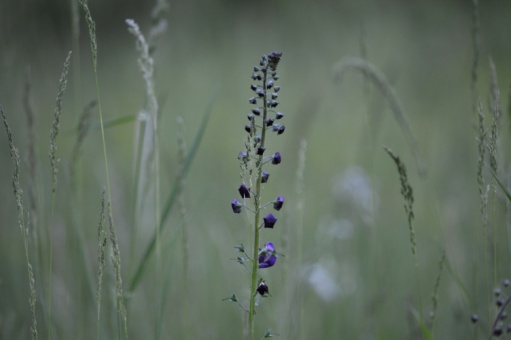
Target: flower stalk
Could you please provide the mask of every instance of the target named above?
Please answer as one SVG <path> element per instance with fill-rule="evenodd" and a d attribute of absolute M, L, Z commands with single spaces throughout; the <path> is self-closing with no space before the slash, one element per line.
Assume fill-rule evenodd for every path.
<path fill-rule="evenodd" d="M 269 296 L 269 288 L 264 279 L 259 277 L 259 269 L 272 267 L 276 263 L 277 255 L 273 242 L 267 242 L 261 250 L 259 246 L 262 230 L 273 229 L 277 221 L 277 217 L 272 212 L 268 213 L 263 210 L 273 207 L 274 211 L 280 211 L 284 203 L 284 197 L 280 196 L 269 202 L 262 202 L 263 186 L 269 181 L 269 174 L 263 167 L 279 165 L 283 159 L 280 152 L 268 155 L 267 144 L 268 134 L 272 132 L 280 136 L 285 130 L 285 126 L 275 121 L 282 119 L 284 115 L 274 110 L 278 105 L 277 99 L 280 87 L 274 85 L 278 78 L 276 70 L 282 54 L 278 52 L 273 52 L 260 58 L 259 66 L 255 66 L 252 78 L 257 83 L 249 86 L 256 96 L 249 98 L 249 103 L 255 106 L 247 116 L 249 123 L 243 128 L 249 134 L 245 145 L 246 149 L 238 154 L 241 167 L 241 174 L 242 182 L 238 189 L 242 202 L 235 199 L 230 202 L 233 213 L 238 214 L 245 209 L 252 220 L 251 224 L 252 246 L 250 258 L 242 246 L 235 247 L 242 255 L 237 257 L 237 262 L 250 269 L 250 297 L 248 310 L 241 308 L 248 313 L 248 334 L 250 340 L 254 340 L 256 305 L 257 293 L 262 297 Z M 239 304 L 239 300 L 225 299 Z"/>

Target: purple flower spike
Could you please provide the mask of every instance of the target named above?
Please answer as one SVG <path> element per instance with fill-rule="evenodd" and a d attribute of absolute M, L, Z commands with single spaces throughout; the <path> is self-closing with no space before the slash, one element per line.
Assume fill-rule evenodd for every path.
<path fill-rule="evenodd" d="M 234 213 L 240 213 L 243 206 L 237 199 L 235 199 L 231 202 L 231 206 Z"/>
<path fill-rule="evenodd" d="M 272 162 L 272 164 L 276 165 L 281 163 L 281 156 L 280 152 L 276 152 L 273 157 Z"/>
<path fill-rule="evenodd" d="M 272 267 L 275 263 L 277 258 L 276 253 L 274 246 L 272 242 L 269 242 L 265 244 L 264 248 L 260 250 L 258 257 L 259 267 L 260 269 Z"/>
<path fill-rule="evenodd" d="M 274 226 L 277 221 L 277 218 L 271 213 L 270 213 L 263 218 L 264 223 L 264 227 L 267 228 L 272 228 L 272 230 Z M 277 210 L 279 210 L 278 208 Z"/>
<path fill-rule="evenodd" d="M 268 180 L 270 175 L 269 173 L 263 170 L 262 172 L 261 181 L 263 183 L 267 183 Z"/>
<path fill-rule="evenodd" d="M 245 184 L 241 184 L 238 190 L 242 198 L 250 198 L 250 190 Z"/>
<path fill-rule="evenodd" d="M 273 201 L 273 206 L 275 210 L 279 211 L 282 207 L 284 202 L 284 197 L 282 196 L 278 196 L 274 202 Z"/>

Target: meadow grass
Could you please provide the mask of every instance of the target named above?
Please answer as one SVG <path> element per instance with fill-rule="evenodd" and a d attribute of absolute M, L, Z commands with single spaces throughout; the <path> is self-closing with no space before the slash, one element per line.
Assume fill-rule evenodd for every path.
<path fill-rule="evenodd" d="M 20 228 L 24 245 L 25 257 L 27 268 L 30 291 L 29 298 L 32 320 L 32 324 L 30 328 L 30 332 L 33 340 L 38 338 L 37 322 L 36 311 L 37 295 L 35 285 L 35 280 L 30 258 L 29 251 L 28 228 L 25 224 L 25 210 L 23 198 L 23 191 L 20 184 L 20 158 L 18 150 L 14 144 L 12 134 L 5 114 L 2 107 L 0 105 L 0 113 L 2 116 L 4 125 L 7 133 L 7 137 L 10 150 L 10 155 L 14 165 L 14 170 L 12 184 L 18 215 L 18 225 Z"/>
<path fill-rule="evenodd" d="M 173 339 L 260 338 L 306 339 L 369 338 L 389 339 L 494 338 L 506 332 L 509 303 L 510 211 L 508 141 L 510 132 L 501 127 L 511 116 L 502 113 L 508 99 L 499 90 L 509 79 L 509 69 L 495 43 L 498 39 L 488 21 L 489 4 L 472 0 L 472 11 L 447 10 L 464 30 L 463 49 L 439 42 L 451 52 L 469 51 L 470 62 L 428 56 L 426 47 L 419 56 L 394 46 L 434 47 L 429 30 L 419 41 L 406 40 L 417 31 L 399 32 L 386 25 L 391 53 L 375 37 L 375 26 L 382 22 L 360 3 L 363 22 L 345 16 L 310 4 L 287 13 L 287 3 L 272 4 L 264 19 L 240 4 L 221 4 L 237 17 L 219 18 L 214 4 L 170 4 L 157 0 L 149 14 L 135 13 L 128 3 L 117 10 L 136 19 L 109 23 L 101 11 L 109 5 L 72 1 L 66 15 L 73 55 L 68 54 L 60 79 L 55 110 L 48 116 L 48 107 L 55 105 L 39 64 L 33 63 L 19 79 L 22 85 L 17 107 L 0 86 L 1 111 L 8 142 L 0 145 L 0 161 L 10 156 L 13 164 L 12 186 L 17 215 L 3 191 L 0 212 L 5 224 L 0 253 L 4 260 L 0 267 L 0 338 L 86 339 L 135 338 Z M 246 106 L 242 97 L 249 92 L 247 67 L 260 48 L 284 48 L 282 105 L 289 120 L 285 142 L 272 141 L 271 147 L 283 149 L 284 163 L 272 172 L 271 185 L 261 186 L 262 166 L 248 174 L 251 193 L 257 196 L 251 217 L 249 239 L 244 224 L 232 217 L 229 207 L 240 126 Z M 365 192 L 359 183 L 349 182 L 350 198 L 339 199 L 336 177 L 354 165 L 368 170 L 370 203 L 356 201 Z M 268 209 L 260 198 L 279 194 L 282 189 L 287 203 L 273 234 L 259 228 Z M 260 253 L 269 241 L 276 242 L 279 258 L 272 270 L 258 268 Z M 290 17 L 305 13 L 310 16 L 310 28 L 322 27 L 323 39 L 315 39 Z M 52 61 L 64 48 L 44 48 L 45 68 L 58 72 Z M 40 160 L 38 144 L 46 145 L 50 125 L 50 166 Z M 8 227 L 16 219 L 22 235 L 20 248 Z M 81 25 L 87 28 L 90 51 L 81 52 Z M 197 14 L 197 26 L 185 26 L 189 13 Z M 336 83 L 342 83 L 343 93 L 335 89 L 330 78 L 332 67 Z M 115 45 L 104 32 L 118 28 Z M 92 68 L 82 65 L 85 53 L 91 53 Z M 233 260 L 233 244 L 246 247 Z M 64 95 L 69 71 L 72 96 Z M 361 58 L 338 58 L 354 50 Z M 379 144 L 393 145 L 383 157 Z M 418 173 L 407 171 L 405 164 L 414 163 Z M 350 70 L 358 71 L 364 78 L 350 78 Z M 261 40 L 262 32 L 281 32 Z M 296 41 L 303 41 L 310 51 L 297 47 Z M 7 49 L 3 56 L 7 62 L 14 54 Z M 424 7 L 420 18 L 429 18 L 430 12 Z M 349 22 L 356 30 L 338 29 Z M 23 124 L 15 114 L 23 109 Z M 5 83 L 14 84 L 8 71 Z M 430 300 L 425 298 L 427 287 L 431 288 Z M 220 21 L 230 29 L 218 30 Z M 388 124 L 386 109 L 394 116 Z M 481 61 L 491 54 L 487 67 Z M 12 66 L 27 65 L 23 59 Z M 442 98 L 434 87 L 446 92 Z M 343 42 L 335 48 L 334 38 Z M 466 93 L 458 93 L 465 83 Z M 235 304 L 222 304 L 222 298 Z"/>
<path fill-rule="evenodd" d="M 60 128 L 60 118 L 62 111 L 62 102 L 67 83 L 67 75 L 71 59 L 71 50 L 67 56 L 60 79 L 56 103 L 54 119 L 50 133 L 50 148 L 49 155 L 52 172 L 51 201 L 50 235 L 49 258 L 49 266 L 48 311 L 49 320 L 48 335 L 48 339 L 52 338 L 52 306 L 53 302 L 52 299 L 53 265 L 53 251 L 54 225 L 55 221 L 54 218 L 55 196 L 57 185 L 58 164 L 59 160 L 56 155 L 57 146 L 56 141 Z"/>

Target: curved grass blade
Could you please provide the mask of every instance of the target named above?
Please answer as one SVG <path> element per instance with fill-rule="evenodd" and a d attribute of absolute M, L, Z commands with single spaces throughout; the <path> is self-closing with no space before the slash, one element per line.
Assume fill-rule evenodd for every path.
<path fill-rule="evenodd" d="M 495 173 L 491 168 L 490 171 L 491 173 L 498 185 L 506 196 L 511 203 L 511 195 L 509 192 L 503 184 L 499 179 Z"/>
<path fill-rule="evenodd" d="M 186 177 L 197 152 L 205 132 L 213 107 L 214 100 L 211 100 L 202 119 L 201 124 L 195 136 L 189 152 L 187 154 L 183 170 L 183 176 Z M 137 267 L 133 276 L 130 281 L 129 288 L 130 293 L 135 290 L 146 272 L 148 267 L 147 263 L 154 252 L 156 243 L 156 233 L 151 238 L 151 239 Z M 166 224 L 165 223 L 176 200 L 179 189 L 179 179 L 176 179 L 166 201 L 162 210 L 159 228 L 160 233 Z M 216 94 L 213 98 L 216 98 Z"/>
<path fill-rule="evenodd" d="M 403 133 L 411 149 L 419 174 L 422 177 L 426 176 L 427 172 L 426 168 L 423 162 L 421 153 L 415 136 L 413 133 L 402 105 L 394 89 L 390 84 L 384 73 L 379 70 L 376 66 L 369 62 L 360 58 L 350 57 L 342 60 L 335 64 L 334 69 L 336 80 L 340 82 L 347 70 L 353 69 L 361 71 L 369 80 L 373 82 L 378 89 L 387 100 L 397 122 L 400 126 Z"/>

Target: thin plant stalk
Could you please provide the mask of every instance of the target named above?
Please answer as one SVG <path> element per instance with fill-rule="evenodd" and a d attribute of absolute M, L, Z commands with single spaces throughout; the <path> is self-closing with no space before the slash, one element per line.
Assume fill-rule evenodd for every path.
<path fill-rule="evenodd" d="M 87 24 L 90 38 L 92 59 L 98 108 L 100 119 L 101 134 L 105 166 L 105 170 L 108 198 L 108 214 L 110 226 L 110 235 L 113 247 L 114 247 L 114 256 L 113 260 L 116 271 L 117 305 L 118 315 L 124 320 L 124 331 L 126 339 L 128 338 L 127 321 L 127 317 L 126 310 L 124 306 L 124 300 L 122 286 L 122 281 L 120 269 L 120 254 L 115 233 L 113 216 L 111 188 L 109 176 L 109 171 L 108 160 L 105 136 L 101 101 L 97 67 L 97 46 L 95 24 L 87 4 L 85 1 L 80 1 L 80 6 L 82 7 Z M 120 322 L 117 323 L 120 327 Z"/>
<path fill-rule="evenodd" d="M 7 121 L 7 119 L 2 107 L 0 105 L 0 113 L 2 117 L 7 134 L 10 151 L 10 155 L 13 161 L 15 167 L 12 181 L 14 194 L 18 213 L 18 224 L 21 230 L 25 253 L 30 291 L 29 301 L 32 317 L 32 324 L 30 330 L 31 336 L 33 340 L 37 340 L 38 336 L 37 326 L 36 309 L 37 296 L 35 280 L 29 254 L 28 243 L 28 231 L 26 226 L 24 217 L 25 211 L 23 200 L 23 192 L 21 188 L 19 180 L 20 174 L 20 159 L 18 150 L 14 145 L 11 131 Z"/>
<path fill-rule="evenodd" d="M 120 338 L 122 333 L 121 326 L 122 323 L 124 327 L 124 333 L 125 339 L 128 339 L 127 316 L 126 309 L 124 303 L 124 297 L 122 284 L 121 265 L 121 261 L 120 252 L 117 240 L 116 232 L 114 227 L 113 220 L 111 213 L 112 210 L 110 206 L 112 203 L 108 202 L 109 207 L 108 212 L 109 227 L 110 239 L 112 246 L 113 254 L 111 258 L 115 270 L 116 290 L 117 317 L 118 333 Z"/>
<path fill-rule="evenodd" d="M 105 136 L 103 120 L 103 115 L 101 101 L 99 84 L 97 68 L 97 43 L 96 38 L 95 23 L 92 17 L 86 1 L 79 1 L 80 5 L 83 9 L 88 28 L 90 38 L 91 42 L 91 49 L 93 68 L 95 83 L 97 102 L 98 109 L 99 113 L 101 133 L 103 152 L 105 164 L 105 170 L 107 189 L 108 197 L 108 201 L 111 201 L 112 198 L 111 193 L 111 189 L 109 175 L 109 171 L 108 160 Z M 109 205 L 109 209 L 111 209 L 111 205 Z M 109 214 L 112 214 L 111 210 Z"/>
<path fill-rule="evenodd" d="M 182 338 L 186 340 L 190 338 L 189 317 L 189 305 L 188 296 L 189 298 L 188 279 L 189 266 L 188 262 L 189 256 L 188 233 L 187 212 L 185 198 L 185 191 L 186 183 L 184 171 L 184 167 L 186 154 L 186 147 L 184 137 L 184 122 L 181 116 L 177 120 L 180 132 L 178 135 L 178 155 L 179 169 L 178 173 L 179 183 L 179 208 L 181 217 L 182 229 L 182 276 L 182 296 L 183 298 L 182 303 L 183 307 L 182 316 Z"/>
<path fill-rule="evenodd" d="M 98 280 L 96 293 L 97 301 L 97 339 L 100 340 L 100 324 L 101 326 L 100 318 L 102 291 L 103 276 L 105 263 L 105 251 L 107 239 L 106 233 L 104 229 L 105 215 L 105 191 L 103 190 L 102 194 L 101 205 L 101 209 L 98 227 Z"/>
<path fill-rule="evenodd" d="M 253 230 L 252 260 L 251 277 L 250 301 L 249 308 L 249 334 L 250 340 L 254 340 L 254 332 L 255 302 L 257 285 L 258 263 L 257 259 L 259 250 L 259 232 L 261 204 L 262 184 L 262 170 L 263 156 L 261 153 L 257 162 L 258 166 L 257 171 L 256 184 L 256 188 L 254 196 L 254 212 L 255 210 L 254 223 L 252 226 Z M 263 72 L 263 79 L 262 83 L 264 87 L 263 105 L 262 120 L 264 123 L 266 120 L 268 115 L 267 100 L 267 92 L 266 88 L 267 80 L 267 72 Z M 266 131 L 266 124 L 262 124 L 261 133 L 261 141 L 260 146 L 265 149 Z"/>
<path fill-rule="evenodd" d="M 53 255 L 54 217 L 54 212 L 55 196 L 57 185 L 57 176 L 59 159 L 56 158 L 56 152 L 57 148 L 56 143 L 56 139 L 59 133 L 60 127 L 60 118 L 62 110 L 62 100 L 67 84 L 67 75 L 71 59 L 71 50 L 67 56 L 59 82 L 59 88 L 56 103 L 55 115 L 50 134 L 50 148 L 49 155 L 52 171 L 52 187 L 51 210 L 50 235 L 50 246 L 49 269 L 49 284 L 48 307 L 48 316 L 49 320 L 48 331 L 48 339 L 52 339 L 52 297 Z"/>
<path fill-rule="evenodd" d="M 156 291 L 159 291 L 160 286 L 161 260 L 160 237 L 160 232 L 159 228 L 160 224 L 160 177 L 159 173 L 160 161 L 159 149 L 158 126 L 158 104 L 154 88 L 153 71 L 154 73 L 154 62 L 149 52 L 149 46 L 135 21 L 127 18 L 126 22 L 129 32 L 135 36 L 137 50 L 141 53 L 138 61 L 145 85 L 147 101 L 147 108 L 151 118 L 153 130 L 153 139 L 155 192 L 155 205 L 154 209 L 155 221 L 156 245 Z M 156 318 L 156 324 L 155 329 L 158 337 L 159 324 L 161 321 L 161 317 L 159 305 L 161 304 L 160 299 L 157 299 L 157 306 L 156 310 L 158 314 Z"/>
<path fill-rule="evenodd" d="M 414 260 L 415 275 L 416 285 L 419 303 L 419 320 L 422 326 L 423 325 L 422 306 L 422 301 L 420 289 L 419 279 L 418 262 L 416 250 L 416 245 L 415 230 L 413 226 L 414 215 L 413 208 L 414 199 L 412 186 L 409 183 L 406 168 L 404 164 L 398 156 L 390 149 L 384 146 L 384 149 L 394 162 L 396 164 L 400 179 L 401 185 L 401 193 L 405 201 L 404 207 L 406 212 L 410 236 L 410 241 L 411 249 Z"/>

